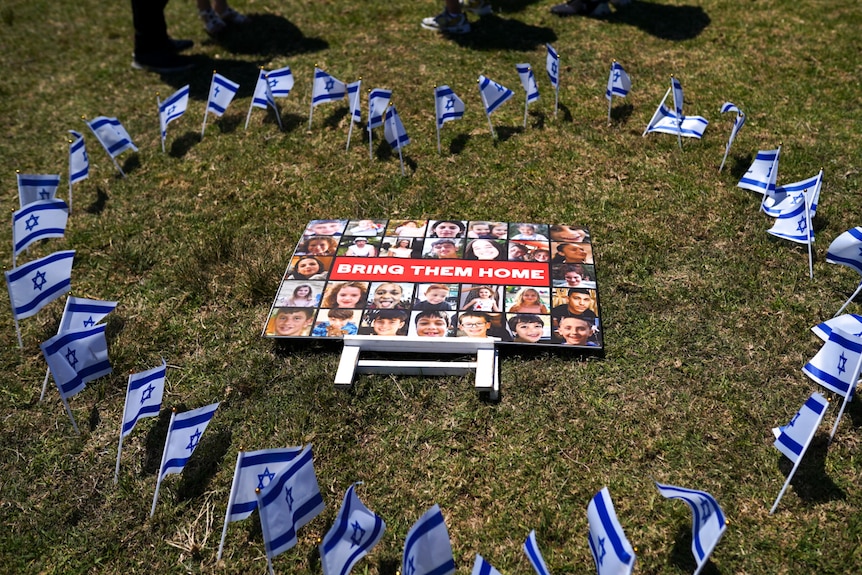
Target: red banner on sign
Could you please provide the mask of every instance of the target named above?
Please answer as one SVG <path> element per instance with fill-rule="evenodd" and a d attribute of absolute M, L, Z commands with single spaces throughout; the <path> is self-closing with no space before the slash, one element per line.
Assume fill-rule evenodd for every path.
<path fill-rule="evenodd" d="M 335 257 L 329 276 L 330 280 L 349 281 L 382 281 L 424 283 L 461 283 L 499 285 L 512 285 L 542 287 L 550 285 L 549 268 L 548 263 L 465 260 L 408 259 L 400 262 L 393 258 L 367 258 Z"/>

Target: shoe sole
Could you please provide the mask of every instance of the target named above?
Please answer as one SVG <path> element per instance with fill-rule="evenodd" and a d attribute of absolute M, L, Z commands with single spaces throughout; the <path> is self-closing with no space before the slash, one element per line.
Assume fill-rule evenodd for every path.
<path fill-rule="evenodd" d="M 462 28 L 456 29 L 447 29 L 445 30 L 438 27 L 427 25 L 425 23 L 421 23 L 421 27 L 425 29 L 441 33 L 442 34 L 458 35 L 465 34 L 470 32 L 470 27 L 466 26 Z"/>

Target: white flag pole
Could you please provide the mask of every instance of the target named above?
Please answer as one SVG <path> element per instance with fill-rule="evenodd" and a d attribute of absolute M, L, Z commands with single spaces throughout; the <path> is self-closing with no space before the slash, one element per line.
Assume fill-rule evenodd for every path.
<path fill-rule="evenodd" d="M 258 487 L 255 492 L 258 502 L 258 508 L 262 531 L 265 544 L 265 552 L 267 557 L 268 575 L 274 575 L 274 572 L 272 563 L 272 559 L 270 555 L 269 546 L 268 542 L 271 541 L 271 537 L 269 536 L 268 527 L 263 517 L 262 508 L 263 510 L 263 503 L 260 495 L 261 491 Z"/>
<path fill-rule="evenodd" d="M 847 301 L 843 305 L 833 317 L 837 317 L 856 297 L 862 290 L 862 281 L 857 288 Z"/>
<path fill-rule="evenodd" d="M 813 194 L 809 195 L 806 188 L 803 192 L 806 220 L 807 224 L 809 267 L 809 275 L 810 279 L 814 280 L 813 267 L 813 239 L 814 241 L 810 210 L 810 201 L 813 197 Z"/>
<path fill-rule="evenodd" d="M 69 200 L 68 204 L 70 216 L 72 212 L 72 178 L 71 149 L 70 154 L 69 161 L 70 159 L 69 170 Z M 71 140 L 67 140 L 70 145 L 74 142 Z"/>
<path fill-rule="evenodd" d="M 247 130 L 252 110 L 254 106 L 254 94 L 248 111 L 244 129 Z"/>
<path fill-rule="evenodd" d="M 525 128 L 527 127 L 528 109 L 529 103 L 529 99 L 528 94 L 525 98 L 525 105 L 524 118 L 523 127 Z"/>
<path fill-rule="evenodd" d="M 437 143 L 438 155 L 442 153 L 441 149 L 440 126 L 440 122 L 439 99 L 437 93 L 437 87 L 435 84 L 434 89 L 435 115 L 435 124 L 437 139 Z"/>
<path fill-rule="evenodd" d="M 720 165 L 719 172 L 721 172 L 725 164 L 731 145 L 730 137 L 727 143 L 722 161 Z"/>
<path fill-rule="evenodd" d="M 642 135 L 644 138 L 647 134 L 654 121 L 658 115 L 662 107 L 671 91 L 670 87 L 658 106 L 656 111 L 652 117 Z"/>
<path fill-rule="evenodd" d="M 210 91 L 209 91 L 207 103 L 204 114 L 202 127 L 201 132 L 201 140 L 203 139 L 205 131 L 208 113 L 209 98 L 212 93 L 213 87 L 212 89 L 216 73 L 214 69 L 213 73 L 213 77 L 211 81 Z"/>
<path fill-rule="evenodd" d="M 50 367 L 46 368 L 46 373 L 44 378 L 43 383 L 42 389 L 39 401 L 43 401 L 45 395 L 48 382 L 50 373 Z"/>
<path fill-rule="evenodd" d="M 160 137 L 162 152 L 165 153 L 165 133 L 164 118 L 161 111 L 161 104 L 159 94 L 159 92 L 156 92 L 157 107 L 159 118 Z"/>
<path fill-rule="evenodd" d="M 675 96 L 676 92 L 674 92 L 674 112 L 677 117 L 676 121 L 677 127 L 677 132 L 679 148 L 682 149 L 681 131 L 682 119 L 681 109 L 683 102 L 680 102 L 680 110 L 677 109 L 676 100 Z M 671 74 L 671 87 L 673 87 L 673 80 L 674 76 Z"/>
<path fill-rule="evenodd" d="M 611 119 L 612 101 L 613 95 L 611 92 L 611 95 L 609 99 L 608 110 L 608 125 L 611 125 L 612 122 Z"/>
<path fill-rule="evenodd" d="M 69 405 L 68 402 L 61 392 L 60 394 L 61 400 L 68 415 L 72 423 L 74 431 L 79 435 L 80 435 L 79 429 L 76 423 Z"/>
<path fill-rule="evenodd" d="M 130 374 L 127 386 L 127 391 L 124 403 L 123 415 L 121 420 L 120 433 L 114 479 L 114 484 L 118 484 L 118 478 L 120 466 L 123 438 L 123 427 L 125 423 L 125 416 L 128 402 L 130 387 L 132 382 Z"/>
<path fill-rule="evenodd" d="M 830 434 L 829 443 L 830 445 L 831 443 L 847 404 L 854 393 L 860 371 L 862 371 L 862 354 L 859 358 L 855 367 L 854 375 L 851 379 L 853 385 L 848 390 L 838 414 Z"/>
<path fill-rule="evenodd" d="M 400 133 L 398 132 L 396 120 L 396 114 L 393 114 L 391 119 L 392 125 L 392 131 L 395 137 L 397 150 L 398 150 L 402 178 L 405 175 L 403 158 L 400 139 Z"/>
<path fill-rule="evenodd" d="M 480 94 L 482 101 L 484 110 L 485 110 L 489 125 L 490 132 L 492 136 L 496 138 L 496 134 L 495 134 L 491 120 L 490 113 L 488 113 L 488 105 L 485 96 L 480 84 Z"/>
<path fill-rule="evenodd" d="M 163 478 L 162 470 L 164 465 L 170 443 L 171 432 L 177 409 L 173 408 L 169 423 L 167 436 L 163 453 L 159 467 L 158 472 L 157 482 L 154 494 L 150 515 L 151 518 L 154 514 L 158 498 L 160 486 Z"/>
<path fill-rule="evenodd" d="M 778 496 L 769 512 L 769 516 L 773 514 L 791 481 L 800 463 L 802 458 L 800 457 L 794 465 L 778 495 Z"/>
<path fill-rule="evenodd" d="M 237 457 L 237 459 L 231 490 L 225 516 L 225 520 L 217 555 L 217 561 L 221 561 L 228 526 L 230 522 L 231 510 L 234 503 L 239 486 L 238 479 L 244 452 L 241 447 Z"/>
<path fill-rule="evenodd" d="M 371 125 L 370 121 L 371 119 L 369 113 L 368 131 L 369 137 L 369 159 L 372 160 L 373 158 L 372 131 Z"/>

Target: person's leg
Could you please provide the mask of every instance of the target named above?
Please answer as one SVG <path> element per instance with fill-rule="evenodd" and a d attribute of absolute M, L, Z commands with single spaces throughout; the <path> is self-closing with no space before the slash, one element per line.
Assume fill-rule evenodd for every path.
<path fill-rule="evenodd" d="M 449 34 L 463 34 L 470 31 L 470 25 L 466 18 L 462 12 L 459 0 L 445 0 L 444 5 L 444 11 L 437 16 L 425 18 L 422 21 L 421 26 L 427 29 Z"/>
<path fill-rule="evenodd" d="M 169 42 L 164 14 L 164 10 L 168 0 L 131 0 L 134 32 L 134 48 L 136 54 L 160 51 L 167 49 Z"/>

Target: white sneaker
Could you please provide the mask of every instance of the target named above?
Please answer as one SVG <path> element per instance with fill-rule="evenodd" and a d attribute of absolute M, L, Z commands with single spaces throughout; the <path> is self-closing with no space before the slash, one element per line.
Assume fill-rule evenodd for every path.
<path fill-rule="evenodd" d="M 470 32 L 470 25 L 464 14 L 450 15 L 444 10 L 442 13 L 434 17 L 427 17 L 422 20 L 421 25 L 423 28 L 440 32 L 446 34 L 464 34 Z"/>
<path fill-rule="evenodd" d="M 222 32 L 226 28 L 226 24 L 213 9 L 209 9 L 199 11 L 199 15 L 204 24 L 207 33 L 211 36 L 215 36 Z"/>
<path fill-rule="evenodd" d="M 459 0 L 463 9 L 472 13 L 478 16 L 483 16 L 492 14 L 493 12 L 492 5 L 484 0 Z"/>

